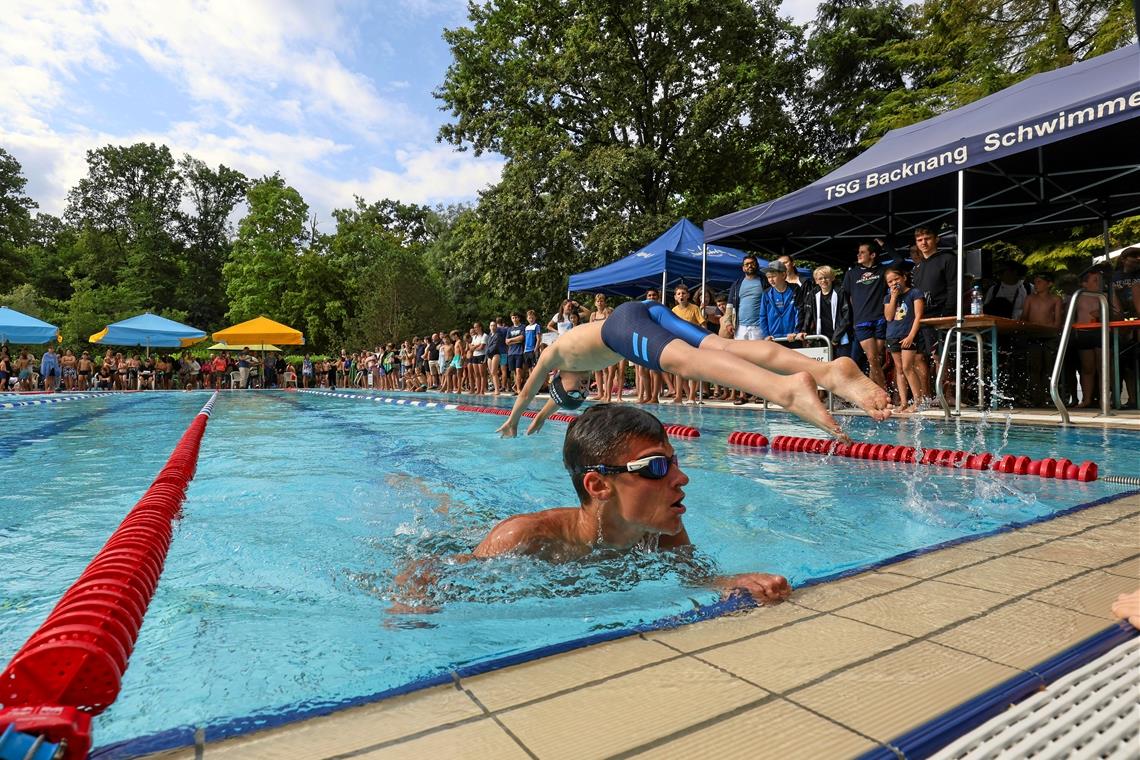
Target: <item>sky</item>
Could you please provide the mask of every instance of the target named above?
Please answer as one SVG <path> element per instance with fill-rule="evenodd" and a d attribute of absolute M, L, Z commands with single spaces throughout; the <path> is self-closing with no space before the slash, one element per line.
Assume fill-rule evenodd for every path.
<path fill-rule="evenodd" d="M 28 182 L 25 191 L 46 213 L 61 214 L 68 189 L 86 174 L 86 152 L 106 145 L 151 142 L 168 145 L 177 159 L 188 153 L 212 166 L 223 164 L 257 178 L 277 171 L 305 197 L 319 223 L 331 227 L 330 210 L 351 205 L 356 194 L 370 202 L 386 198 L 428 205 L 473 201 L 478 191 L 498 181 L 503 159 L 495 155 L 476 156 L 434 139 L 449 116 L 431 94 L 442 82 L 451 59 L 441 31 L 466 23 L 466 0 L 87 0 L 5 0 L 0 20 L 0 145 L 20 162 Z M 784 0 L 783 12 L 802 22 L 814 16 L 815 0 Z"/>

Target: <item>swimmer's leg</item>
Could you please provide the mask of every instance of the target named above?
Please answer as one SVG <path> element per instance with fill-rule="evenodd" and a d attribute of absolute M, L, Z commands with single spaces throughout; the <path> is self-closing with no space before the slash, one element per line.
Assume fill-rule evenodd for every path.
<path fill-rule="evenodd" d="M 784 375 L 768 371 L 729 351 L 696 349 L 681 340 L 674 340 L 664 347 L 659 358 L 663 370 L 677 373 L 684 377 L 727 385 L 769 400 L 845 442 L 850 440 L 821 402 L 817 393 L 816 382 L 810 374 L 802 372 Z"/>
<path fill-rule="evenodd" d="M 890 414 L 889 405 L 890 399 L 884 390 L 864 375 L 850 358 L 840 357 L 828 362 L 816 361 L 773 341 L 729 340 L 710 334 L 699 344 L 702 350 L 711 349 L 729 352 L 757 366 L 785 375 L 804 372 L 810 375 L 819 386 L 832 391 L 862 408 L 877 420 L 886 419 Z"/>

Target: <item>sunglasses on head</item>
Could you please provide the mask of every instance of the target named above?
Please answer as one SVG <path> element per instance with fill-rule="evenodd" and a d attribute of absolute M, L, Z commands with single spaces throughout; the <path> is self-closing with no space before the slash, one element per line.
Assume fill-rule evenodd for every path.
<path fill-rule="evenodd" d="M 678 464 L 678 459 L 675 453 L 673 456 L 656 455 L 632 461 L 622 465 L 592 465 L 583 467 L 579 470 L 583 473 L 590 472 L 597 472 L 604 475 L 613 475 L 628 472 L 634 473 L 643 478 L 655 480 L 664 478 L 669 472 L 670 468 Z"/>

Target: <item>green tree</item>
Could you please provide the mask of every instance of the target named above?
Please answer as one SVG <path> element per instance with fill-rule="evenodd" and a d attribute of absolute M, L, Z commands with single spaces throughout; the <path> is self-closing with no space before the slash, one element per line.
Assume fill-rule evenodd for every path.
<path fill-rule="evenodd" d="M 226 294 L 229 302 L 227 317 L 233 323 L 263 315 L 284 320 L 283 297 L 295 286 L 298 257 L 310 241 L 306 225 L 309 209 L 299 192 L 286 184 L 278 173 L 252 183 L 246 195 L 248 213 L 239 221 L 238 232 L 229 259 L 223 268 Z"/>
<path fill-rule="evenodd" d="M 123 294 L 133 294 L 130 300 L 145 308 L 160 309 L 169 306 L 179 293 L 182 282 L 182 247 L 177 237 L 183 182 L 168 147 L 139 143 L 131 146 L 108 146 L 87 152 L 88 174 L 69 191 L 65 219 L 79 229 L 89 255 L 81 255 L 76 262 L 74 276 L 121 285 Z"/>
<path fill-rule="evenodd" d="M 878 135 L 870 132 L 874 115 L 890 93 L 905 86 L 905 72 L 891 55 L 892 48 L 901 42 L 913 40 L 909 17 L 901 0 L 828 0 L 819 5 L 807 48 L 810 65 L 816 73 L 803 104 L 808 112 L 803 114 L 802 123 L 813 127 L 817 131 L 814 140 L 821 160 L 828 168 L 842 164 L 866 148 Z"/>
<path fill-rule="evenodd" d="M 190 323 L 207 328 L 221 327 L 226 310 L 222 268 L 230 252 L 233 226 L 230 220 L 235 207 L 243 200 L 250 184 L 244 174 L 221 164 L 214 170 L 201 161 L 187 155 L 177 164 L 184 183 L 184 198 L 190 212 L 180 212 L 177 218 L 179 231 L 185 244 L 184 269 L 185 273 L 179 301 L 185 306 Z"/>
<path fill-rule="evenodd" d="M 0 293 L 26 281 L 28 265 L 23 249 L 30 238 L 32 223 L 31 211 L 39 205 L 25 195 L 24 190 L 27 181 L 22 172 L 22 165 L 4 149 L 0 147 Z"/>
<path fill-rule="evenodd" d="M 481 196 L 474 226 L 459 252 L 475 266 L 490 258 L 496 264 L 481 285 L 500 296 L 522 297 L 534 287 L 556 292 L 564 288 L 568 273 L 621 256 L 686 213 L 700 219 L 772 196 L 798 185 L 804 177 L 806 144 L 784 105 L 799 95 L 805 76 L 800 30 L 778 16 L 776 0 L 740 0 L 616 2 L 612 0 L 499 0 L 469 7 L 470 26 L 444 31 L 454 59 L 437 94 L 455 118 L 440 130 L 441 139 L 479 152 L 496 151 L 508 158 L 501 183 Z"/>
<path fill-rule="evenodd" d="M 1127 0 L 949 0 L 928 0 L 911 8 L 912 36 L 891 46 L 890 57 L 906 74 L 908 86 L 894 89 L 881 103 L 871 132 L 878 134 L 895 127 L 904 126 L 969 103 L 996 92 L 1031 75 L 1067 65 L 1121 47 L 1136 38 Z"/>

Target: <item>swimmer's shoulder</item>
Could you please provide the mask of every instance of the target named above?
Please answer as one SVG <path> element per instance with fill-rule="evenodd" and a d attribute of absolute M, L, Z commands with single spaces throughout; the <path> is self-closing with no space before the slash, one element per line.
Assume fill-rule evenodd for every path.
<path fill-rule="evenodd" d="M 531 554 L 541 551 L 550 541 L 565 541 L 569 527 L 578 508 L 555 508 L 538 512 L 515 515 L 504 520 L 494 527 L 473 552 L 475 557 L 486 558 L 508 553 Z"/>

